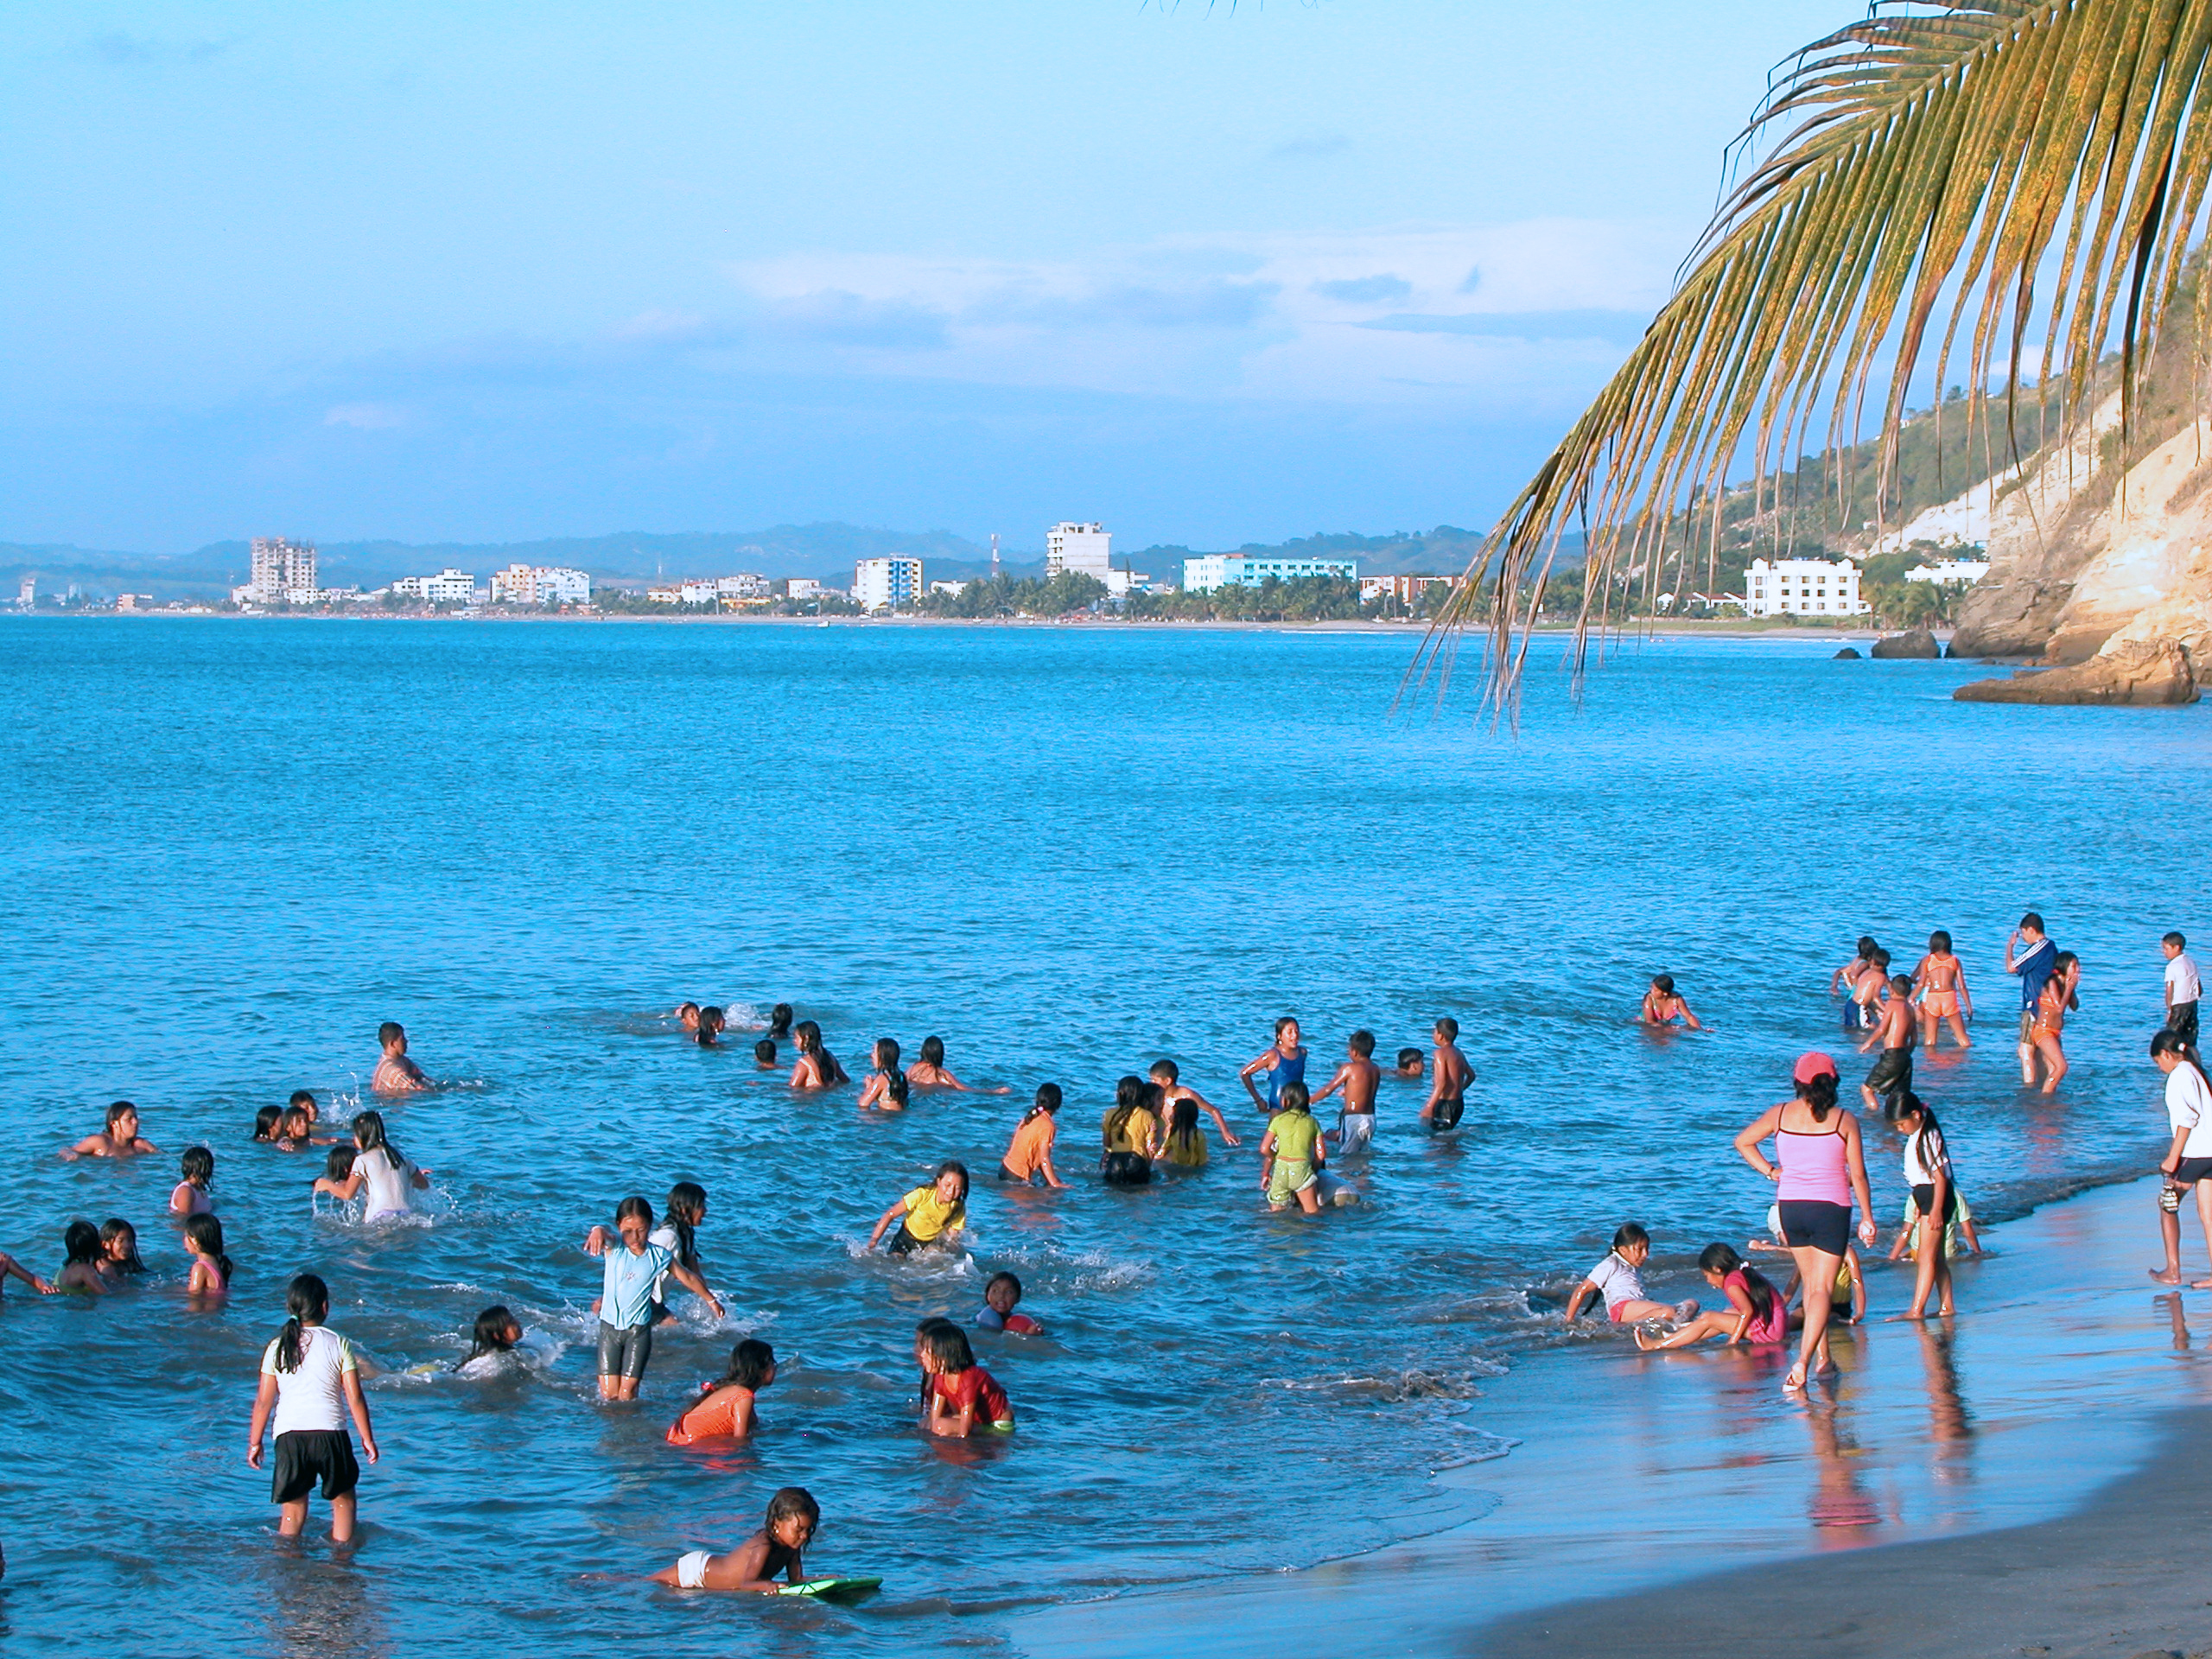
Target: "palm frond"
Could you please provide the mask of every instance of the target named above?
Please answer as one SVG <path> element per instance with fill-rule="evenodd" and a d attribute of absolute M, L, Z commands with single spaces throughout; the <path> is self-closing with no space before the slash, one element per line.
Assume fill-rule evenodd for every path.
<path fill-rule="evenodd" d="M 1424 646 L 1411 683 L 1448 673 L 1456 639 L 1486 617 L 1485 696 L 1503 713 L 1516 702 L 1548 564 L 1572 525 L 1586 521 L 1586 580 L 1568 661 L 1579 677 L 1617 573 L 1643 564 L 1695 513 L 1715 515 L 1735 468 L 1761 487 L 1824 413 L 1828 447 L 1853 442 L 1878 394 L 1885 478 L 1915 375 L 1932 365 L 1939 388 L 1964 351 L 1969 422 L 1989 423 L 1991 382 L 2001 378 L 2008 454 L 2014 402 L 2027 375 L 2068 414 L 2087 409 L 2101 357 L 2118 345 L 2125 446 L 2145 349 L 2179 282 L 2212 178 L 2212 122 L 2194 119 L 2212 49 L 2212 0 L 1878 0 L 1869 16 L 1808 46 L 1783 69 L 1738 143 L 1751 162 L 1692 251 L 1673 294 L 1626 360 L 1505 511 Z"/>

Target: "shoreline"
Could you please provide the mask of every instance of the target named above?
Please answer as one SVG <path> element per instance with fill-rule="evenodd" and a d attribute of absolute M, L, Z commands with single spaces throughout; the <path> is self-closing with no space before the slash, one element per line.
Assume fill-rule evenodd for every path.
<path fill-rule="evenodd" d="M 1157 1644 L 1227 1656 L 1329 1629 L 1337 1651 L 1388 1659 L 1436 1649 L 1500 1656 L 1611 1652 L 1705 1655 L 1793 1637 L 1837 1655 L 2034 1653 L 2133 1656 L 2212 1646 L 2212 1605 L 2192 1587 L 2196 1459 L 2187 1449 L 2212 1420 L 2212 1297 L 2164 1291 L 2143 1274 L 2156 1251 L 2152 1177 L 2088 1188 L 1986 1230 L 1994 1253 L 1959 1273 L 1959 1317 L 1920 1326 L 1886 1320 L 1910 1286 L 1897 1267 L 1871 1272 L 1868 1325 L 1839 1334 L 1840 1376 L 1803 1397 L 1783 1396 L 1774 1351 L 1643 1355 L 1612 1340 L 1525 1355 L 1484 1389 L 1469 1425 L 1517 1442 L 1505 1459 L 1434 1471 L 1438 1484 L 1488 1493 L 1496 1502 L 1481 1518 L 1323 1567 L 1042 1610 L 1020 1622 L 1018 1646 L 1035 1656 L 1103 1656 Z M 2018 1569 L 2005 1587 L 2000 1640 L 1987 1584 Z"/>

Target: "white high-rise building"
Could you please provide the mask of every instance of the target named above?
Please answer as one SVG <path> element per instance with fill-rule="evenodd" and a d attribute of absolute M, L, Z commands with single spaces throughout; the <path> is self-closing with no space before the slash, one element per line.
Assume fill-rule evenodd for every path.
<path fill-rule="evenodd" d="M 857 560 L 852 596 L 864 612 L 912 606 L 924 592 L 922 560 L 917 558 L 896 556 Z"/>
<path fill-rule="evenodd" d="M 35 607 L 36 586 L 35 576 L 27 576 L 22 579 L 19 588 L 19 606 L 27 611 Z"/>
<path fill-rule="evenodd" d="M 1068 571 L 1088 575 L 1107 583 L 1111 566 L 1111 537 L 1100 523 L 1062 522 L 1048 530 L 1046 570 L 1048 578 Z"/>
<path fill-rule="evenodd" d="M 533 567 L 516 563 L 493 575 L 490 581 L 490 602 L 519 605 L 588 604 L 591 592 L 590 579 L 586 572 L 570 568 Z"/>
<path fill-rule="evenodd" d="M 1752 561 L 1746 572 L 1745 613 L 1749 618 L 1788 614 L 1839 616 L 1862 614 L 1871 609 L 1859 596 L 1859 571 L 1848 560 L 1759 559 Z"/>
<path fill-rule="evenodd" d="M 391 591 L 397 596 L 423 603 L 469 605 L 474 601 L 475 590 L 473 575 L 448 567 L 435 575 L 403 578 L 392 582 Z"/>
<path fill-rule="evenodd" d="M 316 550 L 312 543 L 295 543 L 282 537 L 253 539 L 251 545 L 251 575 L 249 582 L 231 591 L 234 602 L 270 604 L 283 601 L 307 604 L 315 603 L 319 590 Z"/>

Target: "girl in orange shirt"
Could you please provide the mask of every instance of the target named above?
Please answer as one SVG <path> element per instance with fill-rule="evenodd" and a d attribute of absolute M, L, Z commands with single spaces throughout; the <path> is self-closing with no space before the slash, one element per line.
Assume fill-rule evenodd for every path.
<path fill-rule="evenodd" d="M 1050 1158 L 1057 1131 L 1054 1116 L 1063 1103 L 1062 1090 L 1057 1084 L 1046 1083 L 1039 1086 L 1033 1104 L 1019 1124 L 998 1171 L 1000 1180 L 1031 1185 L 1041 1173 L 1046 1185 L 1062 1189 L 1068 1185 L 1058 1178 Z"/>
<path fill-rule="evenodd" d="M 754 1405 L 756 1393 L 774 1382 L 777 1367 L 772 1347 L 761 1340 L 748 1338 L 739 1342 L 732 1352 L 729 1368 L 722 1378 L 708 1385 L 697 1400 L 665 1433 L 667 1443 L 686 1446 L 702 1440 L 748 1438 L 756 1426 Z"/>

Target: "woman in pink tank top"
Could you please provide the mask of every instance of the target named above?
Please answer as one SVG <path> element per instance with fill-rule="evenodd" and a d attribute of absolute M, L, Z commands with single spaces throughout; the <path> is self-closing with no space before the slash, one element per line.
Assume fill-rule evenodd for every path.
<path fill-rule="evenodd" d="M 1813 1052 L 1801 1057 L 1794 1070 L 1795 1097 L 1765 1112 L 1735 1137 L 1736 1150 L 1753 1167 L 1777 1183 L 1783 1243 L 1790 1249 L 1803 1288 L 1803 1329 L 1799 1357 L 1785 1378 L 1784 1388 L 1799 1390 L 1811 1373 L 1831 1368 L 1827 1334 L 1837 1271 L 1850 1247 L 1852 1202 L 1855 1195 L 1861 1219 L 1858 1230 L 1860 1242 L 1871 1247 L 1876 1236 L 1857 1120 L 1837 1103 L 1837 1070 L 1831 1057 Z M 1771 1161 L 1761 1148 L 1770 1138 L 1776 1145 Z"/>

